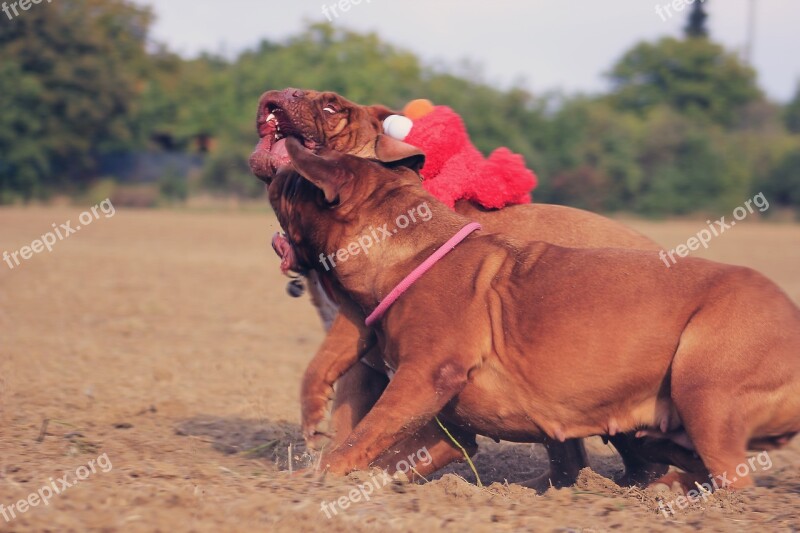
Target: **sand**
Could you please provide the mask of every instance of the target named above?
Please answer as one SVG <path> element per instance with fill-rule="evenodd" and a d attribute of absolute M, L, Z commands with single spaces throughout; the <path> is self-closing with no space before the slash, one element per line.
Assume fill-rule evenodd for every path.
<path fill-rule="evenodd" d="M 0 515 L 0 531 L 358 531 L 379 529 L 393 531 L 593 531 L 632 530 L 787 531 L 800 529 L 800 438 L 781 451 L 770 452 L 771 466 L 752 473 L 758 487 L 736 494 L 720 492 L 671 517 L 664 516 L 654 492 L 618 487 L 610 480 L 622 470 L 613 450 L 598 439 L 590 440 L 591 464 L 576 486 L 540 494 L 516 484 L 545 470 L 546 458 L 542 446 L 481 441 L 475 461 L 485 487 L 476 487 L 470 469 L 460 464 L 421 484 L 385 483 L 377 473 L 360 473 L 346 478 L 289 476 L 289 452 L 293 470 L 309 462 L 298 429 L 300 375 L 324 334 L 308 298 L 289 299 L 268 239 L 278 226 L 271 213 L 118 210 L 112 218 L 101 218 L 11 270 L 0 262 L 0 500 L 10 520 Z M 747 220 L 713 241 L 703 256 L 756 267 L 780 284 L 795 301 L 800 301 L 800 226 Z M 16 251 L 58 224 L 77 219 L 80 208 L 0 209 L 0 250 Z M 670 249 L 705 228 L 703 221 L 631 222 Z M 21 513 L 18 503 L 66 476 L 71 486 Z M 372 484 L 372 494 L 352 490 L 358 485 Z"/>

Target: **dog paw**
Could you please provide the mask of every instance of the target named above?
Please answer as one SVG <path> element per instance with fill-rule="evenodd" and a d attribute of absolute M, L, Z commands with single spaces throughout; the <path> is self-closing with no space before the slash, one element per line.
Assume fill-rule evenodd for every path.
<path fill-rule="evenodd" d="M 319 450 L 321 445 L 325 444 L 325 440 L 332 440 L 332 436 L 324 432 L 319 429 L 325 417 L 325 408 L 316 402 L 311 402 L 307 401 L 303 403 L 301 411 L 301 426 L 303 437 L 309 449 L 314 450 Z"/>
<path fill-rule="evenodd" d="M 308 428 L 303 430 L 303 437 L 305 441 L 307 449 L 310 451 L 322 451 L 325 447 L 329 447 L 329 444 L 332 440 L 332 436 L 326 432 L 319 431 L 314 428 Z"/>
<path fill-rule="evenodd" d="M 620 486 L 632 486 L 643 487 L 647 486 L 666 475 L 669 469 L 669 465 L 653 464 L 635 468 L 630 468 L 621 476 L 614 480 Z"/>
<path fill-rule="evenodd" d="M 337 476 L 344 476 L 356 469 L 350 468 L 346 465 L 346 462 L 342 460 L 334 453 L 323 457 L 320 463 L 320 471 Z"/>
<path fill-rule="evenodd" d="M 675 472 L 670 472 L 649 484 L 647 488 L 652 489 L 656 492 L 666 492 L 677 493 L 685 495 L 708 493 L 712 492 L 712 488 L 707 482 L 709 478 L 705 475 L 693 473 Z"/>
<path fill-rule="evenodd" d="M 557 488 L 562 488 L 571 486 L 575 484 L 577 477 L 567 475 L 555 476 L 552 473 L 550 468 L 540 475 L 521 482 L 520 484 L 525 487 L 532 489 L 540 493 L 542 493 L 552 487 Z"/>

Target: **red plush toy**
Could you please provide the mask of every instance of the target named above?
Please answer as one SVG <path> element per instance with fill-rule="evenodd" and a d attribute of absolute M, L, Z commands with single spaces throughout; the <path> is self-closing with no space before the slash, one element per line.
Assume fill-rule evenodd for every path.
<path fill-rule="evenodd" d="M 525 165 L 523 157 L 505 148 L 498 148 L 486 159 L 470 141 L 464 122 L 451 108 L 444 106 L 433 106 L 428 100 L 416 100 L 405 106 L 404 115 L 393 115 L 384 120 L 384 130 L 386 134 L 415 146 L 425 153 L 426 161 L 422 169 L 423 185 L 434 196 L 452 208 L 457 200 L 465 199 L 476 202 L 486 208 L 501 208 L 508 205 L 530 203 L 530 194 L 537 184 L 537 177 Z"/>
<path fill-rule="evenodd" d="M 451 108 L 444 106 L 435 106 L 427 100 L 415 100 L 408 104 L 401 115 L 393 115 L 386 118 L 383 125 L 385 134 L 408 143 L 422 150 L 427 157 L 421 171 L 424 188 L 438 199 L 453 208 L 457 200 L 465 199 L 475 202 L 489 209 L 498 209 L 510 205 L 531 203 L 530 194 L 537 185 L 537 177 L 525 165 L 524 159 L 506 148 L 498 148 L 486 159 L 470 141 L 464 122 Z M 277 232 L 273 239 L 273 247 L 282 259 L 281 270 L 286 274 L 290 271 L 298 271 L 292 246 L 283 234 Z M 295 278 L 286 289 L 293 298 L 303 294 L 302 283 Z"/>

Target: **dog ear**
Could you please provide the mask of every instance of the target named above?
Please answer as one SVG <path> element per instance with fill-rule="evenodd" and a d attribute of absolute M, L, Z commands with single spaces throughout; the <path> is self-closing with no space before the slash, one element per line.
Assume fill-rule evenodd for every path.
<path fill-rule="evenodd" d="M 377 159 L 384 163 L 405 166 L 417 172 L 423 167 L 425 160 L 425 154 L 418 148 L 389 136 L 381 134 L 377 136 L 375 147 L 375 152 Z"/>
<path fill-rule="evenodd" d="M 402 113 L 392 110 L 385 106 L 381 105 L 373 105 L 371 106 L 365 106 L 366 110 L 381 123 L 389 116 L 394 115 L 402 114 Z"/>
<path fill-rule="evenodd" d="M 336 200 L 342 187 L 351 175 L 343 161 L 346 156 L 335 151 L 321 148 L 318 155 L 307 148 L 299 141 L 293 137 L 288 137 L 286 141 L 286 148 L 296 171 L 317 187 L 323 191 L 326 201 L 332 203 Z"/>

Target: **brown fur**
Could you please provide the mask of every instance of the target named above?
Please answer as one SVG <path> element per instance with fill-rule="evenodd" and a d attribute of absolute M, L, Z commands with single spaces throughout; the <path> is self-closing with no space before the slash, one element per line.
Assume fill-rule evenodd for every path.
<path fill-rule="evenodd" d="M 369 335 L 368 331 L 353 324 L 363 322 L 363 317 L 347 312 L 336 313 L 328 294 L 322 289 L 318 273 L 310 271 L 310 284 L 312 297 L 329 329 L 328 336 L 308 369 L 304 382 L 318 384 L 314 388 L 303 385 L 303 432 L 310 445 L 319 447 L 325 434 L 318 430 L 330 398 L 334 398 L 331 421 L 333 445 L 340 444 L 375 403 L 388 382 L 383 367 L 383 357 L 379 350 L 358 350 L 359 334 Z M 325 146 L 340 152 L 392 162 L 413 159 L 418 152 L 381 135 L 381 120 L 394 112 L 383 106 L 359 106 L 334 93 L 287 89 L 282 91 L 269 91 L 261 97 L 257 122 L 260 128 L 269 113 L 278 111 L 283 132 L 303 138 L 307 146 Z M 578 209 L 544 204 L 532 204 L 488 211 L 463 200 L 456 205 L 457 212 L 482 223 L 485 232 L 495 232 L 523 240 L 533 239 L 569 247 L 592 248 L 612 247 L 657 250 L 658 246 L 644 236 L 610 219 Z M 546 445 L 551 464 L 551 472 L 530 484 L 539 486 L 572 484 L 577 477 L 579 470 L 588 465 L 582 442 L 570 440 L 565 443 L 547 441 Z M 411 439 L 393 452 L 406 455 L 427 445 L 434 456 L 436 466 L 461 458 L 461 451 L 450 443 L 435 423 L 431 424 L 415 439 Z M 642 460 L 624 435 L 613 437 L 612 442 L 620 451 L 626 466 L 626 476 L 619 481 L 623 483 L 645 482 L 664 472 L 665 468 Z M 340 360 L 340 351 L 348 351 L 350 360 L 358 360 L 363 354 L 373 369 L 354 366 L 340 378 L 333 394 L 333 382 L 325 378 L 338 373 L 337 363 L 327 362 Z M 256 151 L 251 158 L 253 172 L 269 184 L 275 174 L 267 153 Z M 461 440 L 471 452 L 476 449 L 474 435 L 464 434 Z M 348 307 L 346 295 L 337 298 L 344 307 Z M 332 115 L 323 110 L 330 105 L 338 112 Z M 315 264 L 316 258 L 305 258 Z"/>
<path fill-rule="evenodd" d="M 378 345 L 396 375 L 378 401 L 341 445 L 325 456 L 328 470 L 341 474 L 368 467 L 386 451 L 425 426 L 437 413 L 455 426 L 499 439 L 528 442 L 645 431 L 648 445 L 659 439 L 692 445 L 699 460 L 687 449 L 678 464 L 688 472 L 668 475 L 688 488 L 698 481 L 735 471 L 749 447 L 769 442 L 778 446 L 800 430 L 800 311 L 776 285 L 753 270 L 688 257 L 668 269 L 654 252 L 618 249 L 571 249 L 535 241 L 522 241 L 480 232 L 466 239 L 410 288 L 389 310 L 376 328 Z M 316 185 L 286 197 L 286 183 L 299 179 L 287 172 L 270 187 L 270 199 L 285 230 L 303 236 L 306 255 L 343 248 L 358 238 L 366 225 L 390 221 L 411 207 L 427 201 L 434 215 L 428 223 L 410 226 L 366 256 L 355 257 L 333 270 L 340 287 L 365 314 L 420 262 L 470 220 L 447 209 L 419 187 L 417 174 L 407 168 L 385 169 L 381 164 L 323 149 L 318 157 L 290 138 L 289 149 L 296 170 Z M 749 486 L 753 481 L 748 476 L 732 482 L 734 489 Z M 319 189 L 338 201 L 334 205 L 320 199 Z"/>

